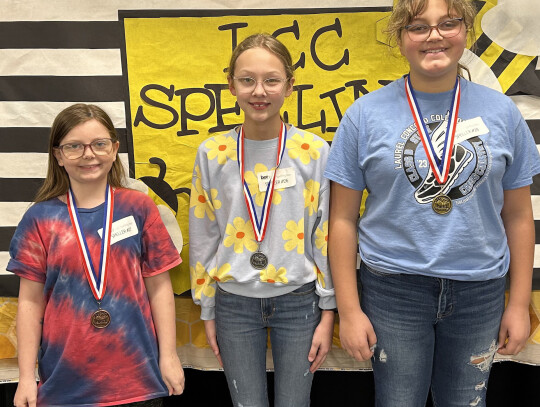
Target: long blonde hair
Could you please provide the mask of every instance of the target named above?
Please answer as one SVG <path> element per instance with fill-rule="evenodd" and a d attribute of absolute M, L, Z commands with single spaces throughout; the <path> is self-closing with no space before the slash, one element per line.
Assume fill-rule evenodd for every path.
<path fill-rule="evenodd" d="M 56 117 L 51 128 L 48 150 L 48 166 L 47 175 L 43 184 L 37 193 L 34 202 L 40 202 L 66 194 L 69 188 L 69 177 L 64 168 L 59 165 L 55 156 L 55 148 L 59 146 L 63 138 L 75 127 L 90 120 L 95 119 L 107 129 L 113 142 L 117 142 L 118 138 L 112 121 L 108 115 L 99 107 L 95 105 L 81 103 L 70 106 L 59 113 Z M 107 178 L 110 185 L 118 188 L 123 187 L 123 182 L 125 175 L 124 169 L 119 157 L 117 154 Z"/>

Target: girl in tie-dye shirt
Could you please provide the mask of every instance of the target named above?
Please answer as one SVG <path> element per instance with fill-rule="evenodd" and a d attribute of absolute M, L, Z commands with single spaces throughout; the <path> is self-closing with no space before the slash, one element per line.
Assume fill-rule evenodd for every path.
<path fill-rule="evenodd" d="M 49 148 L 49 165 L 47 177 L 35 200 L 23 217 L 11 242 L 8 270 L 20 276 L 19 304 L 17 318 L 17 329 L 20 378 L 14 401 L 15 406 L 46 406 L 108 406 L 132 403 L 147 406 L 159 405 L 163 396 L 183 393 L 184 374 L 176 352 L 174 299 L 168 270 L 180 263 L 181 259 L 162 222 L 157 208 L 147 195 L 122 187 L 123 169 L 117 153 L 119 145 L 112 121 L 98 106 L 79 104 L 67 108 L 58 115 L 52 126 Z M 35 358 L 39 359 L 40 386 L 36 386 Z M 110 250 L 102 250 L 102 238 L 109 237 L 110 230 Z M 100 267 L 103 252 L 108 259 L 106 267 Z M 109 222 L 104 222 L 104 214 L 113 210 Z M 84 245 L 89 258 L 88 263 L 83 259 Z M 83 232 L 81 239 L 75 225 Z M 110 190 L 110 197 L 103 192 Z"/>

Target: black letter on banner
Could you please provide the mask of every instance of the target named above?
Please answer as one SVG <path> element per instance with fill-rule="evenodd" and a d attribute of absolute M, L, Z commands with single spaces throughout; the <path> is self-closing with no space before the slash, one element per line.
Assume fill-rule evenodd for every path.
<path fill-rule="evenodd" d="M 342 33 L 340 21 L 337 17 L 334 24 L 324 27 L 322 27 L 315 32 L 311 41 L 310 48 L 313 59 L 318 66 L 323 69 L 329 71 L 337 70 L 344 64 L 349 65 L 349 50 L 346 48 L 340 61 L 332 65 L 328 65 L 323 63 L 319 58 L 316 52 L 316 43 L 318 39 L 323 33 L 331 31 L 335 31 L 340 38 L 342 37 Z"/>
<path fill-rule="evenodd" d="M 180 96 L 180 107 L 181 121 L 180 119 L 181 126 L 181 130 L 177 132 L 177 136 L 185 136 L 189 135 L 198 134 L 199 132 L 195 130 L 191 130 L 187 129 L 187 119 L 195 121 L 201 121 L 207 119 L 213 112 L 215 108 L 215 103 L 213 95 L 209 90 L 202 88 L 187 88 L 183 89 L 179 89 L 174 94 Z M 207 112 L 201 115 L 195 115 L 187 112 L 186 107 L 186 102 L 189 95 L 198 93 L 203 94 L 209 98 L 210 106 Z"/>
<path fill-rule="evenodd" d="M 174 126 L 179 119 L 178 114 L 172 107 L 149 98 L 146 94 L 147 91 L 152 90 L 157 90 L 162 92 L 167 96 L 169 101 L 172 101 L 174 94 L 174 87 L 172 84 L 170 88 L 155 84 L 149 84 L 142 88 L 140 93 L 141 99 L 149 105 L 152 106 L 169 111 L 173 117 L 171 121 L 165 124 L 157 124 L 150 121 L 146 118 L 143 112 L 143 106 L 139 106 L 132 126 L 137 127 L 141 121 L 149 127 L 156 129 L 165 129 Z"/>
<path fill-rule="evenodd" d="M 382 80 L 378 80 L 378 83 L 384 86 L 388 85 L 390 83 L 394 81 L 392 80 L 384 80 L 380 79 Z"/>
<path fill-rule="evenodd" d="M 354 91 L 354 101 L 363 95 L 365 95 L 369 93 L 369 91 L 362 85 L 364 85 L 368 84 L 366 80 L 360 79 L 362 80 L 356 80 L 350 81 L 345 83 L 345 86 L 348 87 L 352 86 Z"/>
<path fill-rule="evenodd" d="M 218 30 L 223 31 L 227 30 L 231 30 L 232 38 L 232 48 L 233 52 L 236 47 L 238 42 L 237 35 L 237 31 L 239 28 L 243 28 L 248 26 L 248 24 L 246 23 L 233 23 L 224 25 L 218 27 Z M 227 67 L 223 69 L 223 73 L 228 71 L 228 67 Z"/>
<path fill-rule="evenodd" d="M 231 108 L 222 108 L 221 103 L 221 91 L 228 89 L 228 84 L 205 84 L 204 87 L 213 91 L 215 95 L 215 109 L 217 117 L 217 126 L 213 127 L 209 129 L 209 133 L 222 132 L 233 128 L 241 123 L 225 125 L 223 119 L 223 115 L 231 113 L 235 113 L 237 116 L 240 115 L 240 109 L 238 103 L 235 102 L 235 105 Z"/>
<path fill-rule="evenodd" d="M 336 89 L 320 94 L 320 99 L 325 99 L 323 98 L 329 97 L 333 105 L 338 118 L 338 121 L 341 121 L 342 117 L 343 117 L 336 97 L 337 94 L 342 92 L 347 88 L 343 87 L 341 87 Z M 335 132 L 337 129 L 337 127 L 327 127 L 326 130 L 330 132 Z"/>
<path fill-rule="evenodd" d="M 298 120 L 297 127 L 300 129 L 308 129 L 313 128 L 319 126 L 321 127 L 321 132 L 325 133 L 326 129 L 326 125 L 325 114 L 324 110 L 320 111 L 321 120 L 317 122 L 313 122 L 308 124 L 302 124 L 302 93 L 304 90 L 311 89 L 315 86 L 312 85 L 299 85 L 292 88 L 298 92 L 298 103 L 297 107 L 298 113 Z"/>
<path fill-rule="evenodd" d="M 296 39 L 297 40 L 298 40 L 300 36 L 299 27 L 297 20 L 293 20 L 293 24 L 290 26 L 281 28 L 275 31 L 272 35 L 276 38 L 280 35 L 289 32 L 293 33 Z M 299 60 L 293 65 L 293 69 L 297 69 L 298 67 L 305 68 L 305 53 L 301 52 Z"/>

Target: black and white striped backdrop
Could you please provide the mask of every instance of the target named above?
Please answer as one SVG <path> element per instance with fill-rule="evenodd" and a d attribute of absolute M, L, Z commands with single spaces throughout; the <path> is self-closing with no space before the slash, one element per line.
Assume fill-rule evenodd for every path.
<path fill-rule="evenodd" d="M 0 296 L 17 295 L 18 280 L 4 270 L 9 258 L 8 251 L 10 240 L 21 217 L 31 201 L 46 172 L 48 130 L 53 120 L 60 110 L 75 102 L 96 103 L 103 107 L 112 117 L 121 139 L 121 157 L 128 164 L 128 134 L 124 102 L 128 99 L 125 79 L 122 75 L 121 50 L 123 38 L 122 25 L 118 18 L 118 10 L 149 9 L 208 9 L 241 8 L 258 9 L 268 7 L 264 1 L 228 0 L 141 0 L 134 2 L 127 0 L 95 0 L 91 1 L 51 0 L 44 2 L 37 0 L 0 0 Z M 539 145 L 540 143 L 540 63 L 537 56 L 506 93 L 513 97 L 526 119 Z M 534 285 L 535 290 L 540 290 L 540 177 L 532 186 L 534 217 L 537 224 Z M 339 6 L 330 0 L 274 0 L 272 8 L 310 8 Z M 392 0 L 341 0 L 339 7 L 392 6 Z M 497 77 L 501 75 L 514 54 L 505 50 L 490 67 Z M 538 14 L 535 21 L 540 21 L 540 10 L 530 11 Z"/>

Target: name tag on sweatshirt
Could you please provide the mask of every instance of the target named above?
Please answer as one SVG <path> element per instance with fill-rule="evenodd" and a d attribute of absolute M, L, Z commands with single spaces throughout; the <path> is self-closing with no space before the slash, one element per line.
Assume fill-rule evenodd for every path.
<path fill-rule="evenodd" d="M 276 170 L 277 172 L 274 184 L 276 189 L 282 189 L 290 187 L 296 185 L 296 180 L 295 173 L 293 168 L 284 168 Z M 273 170 L 257 173 L 260 192 L 265 192 L 273 174 Z"/>

